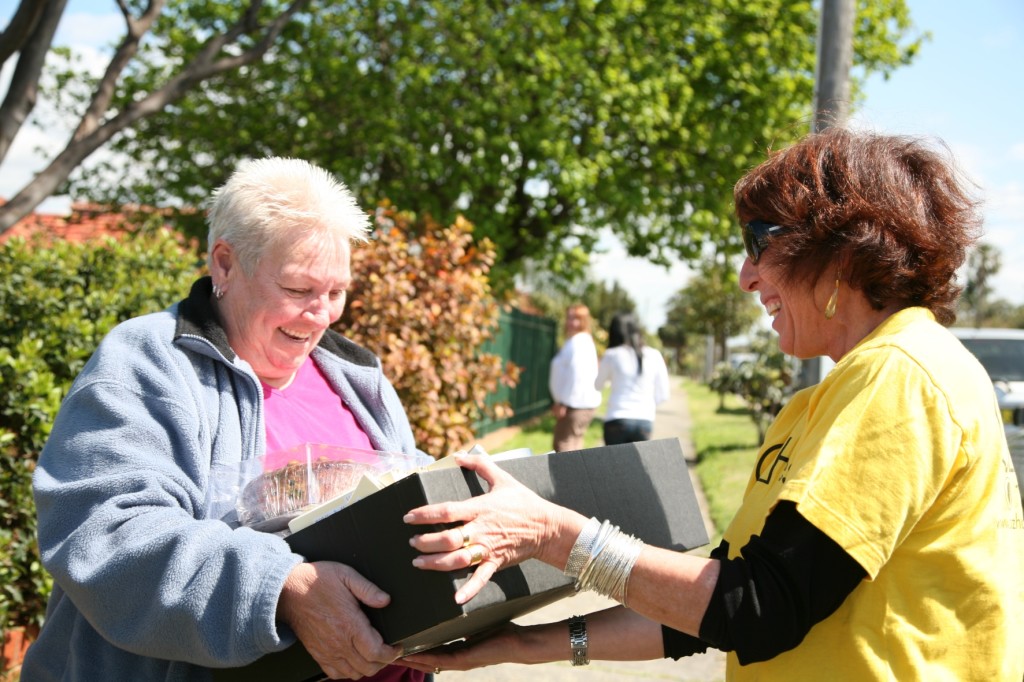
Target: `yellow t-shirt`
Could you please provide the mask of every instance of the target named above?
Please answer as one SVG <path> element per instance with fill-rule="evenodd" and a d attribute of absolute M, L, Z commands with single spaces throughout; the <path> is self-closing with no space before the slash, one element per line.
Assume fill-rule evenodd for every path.
<path fill-rule="evenodd" d="M 724 535 L 733 558 L 762 526 L 777 500 L 793 500 L 801 514 L 845 549 L 869 574 L 833 615 L 812 627 L 802 644 L 765 662 L 741 666 L 730 652 L 727 680 L 851 680 L 1020 682 L 1024 676 L 1024 513 L 991 381 L 974 357 L 923 308 L 912 308 L 896 313 L 844 357 L 820 384 L 797 393 L 769 429 L 740 509 Z"/>

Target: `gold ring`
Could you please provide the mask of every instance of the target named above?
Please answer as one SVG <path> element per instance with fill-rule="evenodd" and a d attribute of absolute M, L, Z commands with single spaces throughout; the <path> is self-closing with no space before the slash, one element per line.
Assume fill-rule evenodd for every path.
<path fill-rule="evenodd" d="M 481 563 L 484 557 L 484 547 L 480 545 L 472 545 L 467 548 L 470 554 L 470 565 L 473 566 Z"/>
<path fill-rule="evenodd" d="M 463 525 L 458 527 L 460 533 L 462 538 L 462 547 L 465 548 L 469 547 L 471 540 L 470 536 Z"/>

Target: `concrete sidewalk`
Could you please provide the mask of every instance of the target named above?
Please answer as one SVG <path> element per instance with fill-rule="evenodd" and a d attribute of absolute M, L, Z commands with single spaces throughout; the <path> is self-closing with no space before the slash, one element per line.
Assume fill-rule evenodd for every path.
<path fill-rule="evenodd" d="M 436 678 L 437 682 L 618 682 L 651 680 L 687 682 L 718 682 L 725 679 L 725 654 L 712 650 L 708 653 L 674 661 L 670 659 L 639 662 L 621 662 L 595 661 L 585 668 L 573 668 L 568 661 L 539 665 L 504 664 L 467 672 L 444 672 Z M 705 499 L 693 468 L 695 458 L 690 433 L 690 420 L 685 394 L 678 380 L 673 380 L 672 397 L 658 408 L 653 438 L 679 438 L 685 456 L 690 464 L 691 478 L 708 527 L 709 537 L 713 536 L 714 530 L 710 523 Z M 534 612 L 516 620 L 521 624 L 533 624 L 563 620 L 575 614 L 584 614 L 612 606 L 614 602 L 590 592 L 585 592 Z"/>

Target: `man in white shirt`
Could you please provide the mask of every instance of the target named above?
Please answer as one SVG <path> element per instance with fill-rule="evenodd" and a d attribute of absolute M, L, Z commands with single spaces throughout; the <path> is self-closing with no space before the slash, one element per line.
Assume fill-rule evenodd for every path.
<path fill-rule="evenodd" d="M 601 394 L 594 386 L 598 370 L 598 358 L 595 345 L 590 330 L 591 319 L 589 309 L 581 303 L 575 303 L 567 309 L 565 328 L 565 344 L 551 361 L 549 388 L 554 401 L 553 412 L 556 419 L 554 435 L 554 448 L 556 452 L 582 449 L 584 434 L 601 402 Z"/>

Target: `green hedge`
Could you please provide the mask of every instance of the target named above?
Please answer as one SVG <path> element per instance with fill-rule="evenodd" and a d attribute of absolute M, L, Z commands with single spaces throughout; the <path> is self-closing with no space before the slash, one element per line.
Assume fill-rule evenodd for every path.
<path fill-rule="evenodd" d="M 85 244 L 32 242 L 14 239 L 0 245 L 0 628 L 41 623 L 52 581 L 40 564 L 30 478 L 63 396 L 105 333 L 121 320 L 161 309 L 183 297 L 201 268 L 194 251 L 166 230 L 144 229 L 130 238 Z"/>

